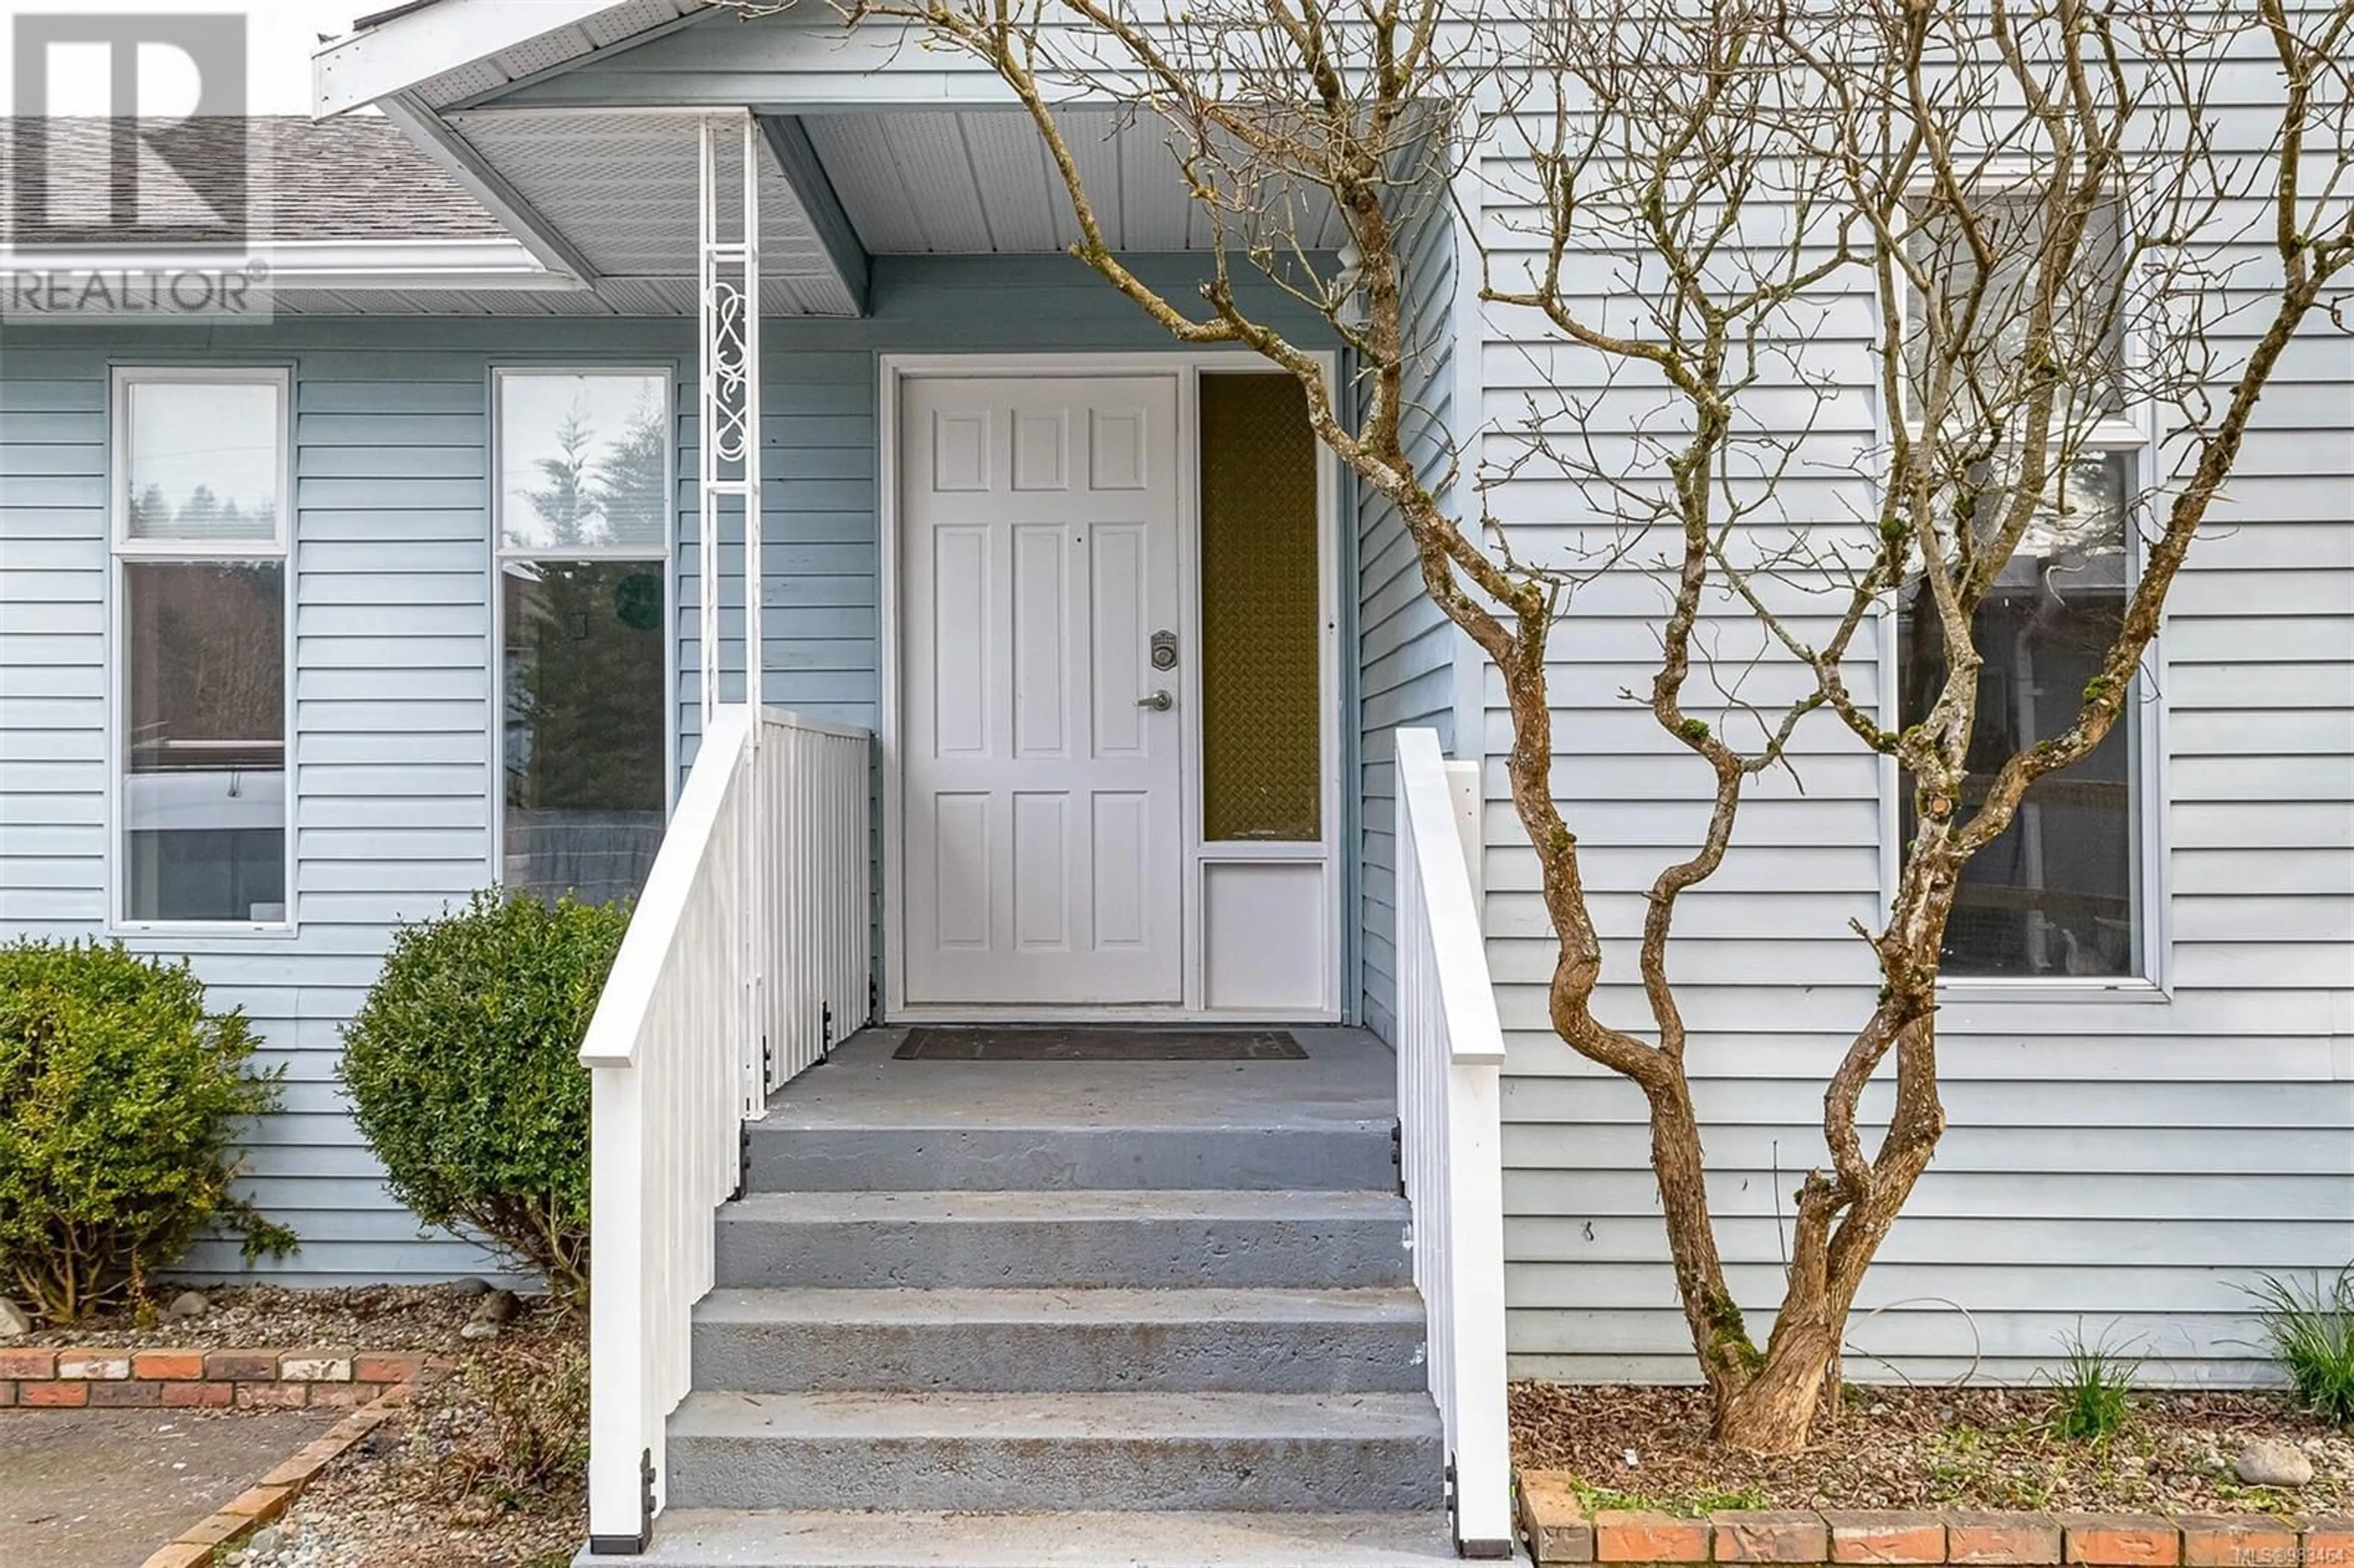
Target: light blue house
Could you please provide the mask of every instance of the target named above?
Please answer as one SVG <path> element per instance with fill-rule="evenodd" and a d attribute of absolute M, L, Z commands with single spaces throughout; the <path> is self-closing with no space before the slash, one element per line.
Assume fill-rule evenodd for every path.
<path fill-rule="evenodd" d="M 1563 1049 L 1545 1017 L 1553 946 L 1500 779 L 1509 730 L 1494 673 L 1427 600 L 1404 527 L 1319 454 L 1298 392 L 1249 355 L 1189 352 L 1063 251 L 1075 232 L 1032 127 L 969 65 L 800 10 L 748 26 L 688 0 L 425 0 L 375 19 L 319 54 L 321 119 L 265 122 L 275 317 L 265 326 L 0 318 L 0 928 L 190 955 L 217 1001 L 245 1008 L 290 1081 L 249 1160 L 252 1196 L 303 1236 L 284 1277 L 305 1285 L 450 1277 L 481 1264 L 390 1202 L 335 1087 L 337 1042 L 395 927 L 492 883 L 646 895 L 587 1057 L 599 1073 L 597 1542 L 634 1547 L 660 1501 L 663 1561 L 785 1563 L 741 1510 L 1113 1507 L 1217 1511 L 1271 1561 L 1394 1562 L 1501 1545 L 1501 1375 L 1642 1381 L 1691 1376 L 1635 1091 Z M 1859 1305 L 1850 1373 L 2026 1378 L 2080 1321 L 2139 1343 L 2151 1378 L 2241 1383 L 2261 1376 L 2239 1286 L 2261 1270 L 2335 1269 L 2354 1254 L 2354 375 L 2340 344 L 2308 354 L 2242 467 L 2233 527 L 2204 546 L 2175 595 L 2154 715 L 2093 763 L 2033 864 L 2004 863 L 1968 912 L 1942 1028 L 1951 1132 Z M 1773 789 L 1723 875 L 1692 904 L 1680 964 L 1732 1282 L 1761 1305 L 1779 1296 L 1780 1193 L 1819 1154 L 1821 1076 L 1875 982 L 1843 924 L 1883 902 L 1898 827 L 1892 772 L 1857 756 Z M 1557 777 L 1614 917 L 1627 914 L 1690 816 L 1689 759 L 1616 701 L 1649 613 L 1607 580 L 1556 641 Z M 1427 224 L 1411 256 L 1422 454 L 1436 476 L 1512 425 L 1543 334 L 1479 302 L 1450 224 Z M 926 1024 L 1252 1025 L 1308 1058 L 1127 1069 L 1084 1060 L 1000 1068 L 890 1056 Z M 1150 131 L 1077 109 L 1090 181 L 1136 270 L 1181 294 L 1208 271 L 1207 238 Z M 1153 1334 L 1209 1321 L 1206 1386 L 1156 1380 Z M 1435 1105 L 1452 1107 L 1440 1177 L 1415 1166 Z M 1137 1527 L 1097 1519 L 1100 1561 L 1129 1561 Z M 1234 1336 L 1311 1371 L 1247 1372 Z M 1097 1287 L 1094 1317 L 1044 1298 Z M 799 1077 L 869 1021 L 888 1026 Z"/>

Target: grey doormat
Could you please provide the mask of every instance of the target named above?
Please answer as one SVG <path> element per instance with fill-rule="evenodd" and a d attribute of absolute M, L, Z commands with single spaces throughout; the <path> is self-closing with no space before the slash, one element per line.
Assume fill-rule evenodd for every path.
<path fill-rule="evenodd" d="M 1266 1029 L 1140 1029 L 1041 1026 L 1013 1027 L 925 1026 L 912 1029 L 893 1054 L 898 1060 L 963 1061 L 1175 1062 L 1303 1060 L 1308 1055 L 1290 1031 Z"/>

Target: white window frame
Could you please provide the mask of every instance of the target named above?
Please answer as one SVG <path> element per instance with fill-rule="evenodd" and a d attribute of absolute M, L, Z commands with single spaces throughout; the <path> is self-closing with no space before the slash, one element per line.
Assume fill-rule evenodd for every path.
<path fill-rule="evenodd" d="M 111 373 L 109 426 L 110 511 L 108 589 L 106 757 L 109 773 L 106 851 L 109 933 L 122 936 L 286 937 L 298 930 L 296 807 L 299 795 L 295 729 L 297 568 L 293 546 L 295 501 L 292 438 L 292 371 L 287 365 L 114 365 Z M 125 800 L 130 677 L 127 565 L 135 561 L 193 562 L 222 560 L 276 560 L 281 567 L 283 641 L 282 725 L 284 818 L 281 861 L 284 917 L 276 921 L 202 920 L 142 921 L 126 916 L 129 870 Z M 130 393 L 139 384 L 267 385 L 276 388 L 280 499 L 270 539 L 208 540 L 133 539 L 130 531 Z"/>
<path fill-rule="evenodd" d="M 1938 977 L 1938 994 L 1946 1003 L 2080 1001 L 2169 1002 L 2172 999 L 2172 950 L 2166 821 L 2170 789 L 2167 775 L 2164 628 L 2144 650 L 2123 717 L 2128 726 L 2133 893 L 2139 938 L 2139 973 L 2115 976 L 2031 975 Z M 2126 458 L 2130 471 L 2125 519 L 2125 593 L 2131 599 L 2145 562 L 2147 499 L 2156 492 L 2158 446 L 2152 402 L 2128 394 L 2122 412 L 2099 420 L 2075 445 L 2079 456 Z M 1894 895 L 1903 863 L 1903 771 L 1892 755 L 1881 756 L 1881 906 L 1884 909 Z M 1879 619 L 1882 694 L 1880 723 L 1892 732 L 1901 726 L 1900 606 L 1893 596 Z M 1911 373 L 1900 364 L 1895 379 L 1899 408 L 1880 409 L 1880 450 L 1891 450 L 1899 427 L 1916 437 L 1920 428 L 1909 407 Z M 2147 362 L 2142 335 L 2128 327 L 2119 348 L 2126 381 Z M 1909 330 L 1913 291 L 1901 270 L 1890 306 Z M 2028 181 L 2024 166 L 1997 164 L 1988 176 L 1999 183 Z M 1901 248 L 1910 236 L 1910 224 L 1893 237 Z M 1928 196 L 1932 188 L 1924 183 L 1911 194 Z"/>
<path fill-rule="evenodd" d="M 511 561 L 659 562 L 663 589 L 663 808 L 665 821 L 674 810 L 679 784 L 679 577 L 675 564 L 679 531 L 677 366 L 673 363 L 645 363 L 514 360 L 493 365 L 488 390 L 488 459 L 490 572 L 489 597 L 490 877 L 493 885 L 505 885 L 505 778 L 504 572 Z M 656 378 L 662 387 L 663 402 L 663 535 L 661 546 L 605 546 L 560 550 L 507 547 L 504 533 L 505 497 L 503 467 L 504 440 L 502 387 L 510 377 Z"/>

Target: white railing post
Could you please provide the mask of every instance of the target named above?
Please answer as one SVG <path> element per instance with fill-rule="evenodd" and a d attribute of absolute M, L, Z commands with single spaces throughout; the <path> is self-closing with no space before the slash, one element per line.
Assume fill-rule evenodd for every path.
<path fill-rule="evenodd" d="M 1478 895 L 1479 789 L 1477 767 L 1446 764 L 1432 730 L 1396 731 L 1398 984 L 1395 1033 L 1403 1177 L 1413 1216 L 1414 1273 L 1429 1319 L 1428 1381 L 1444 1427 L 1455 1544 L 1467 1557 L 1500 1558 L 1511 1554 L 1503 1273 L 1500 1105 L 1501 1033 L 1481 937 Z"/>
<path fill-rule="evenodd" d="M 787 1038 L 793 1020 L 864 1019 L 865 980 L 814 962 L 811 956 L 847 924 L 863 953 L 866 921 L 866 732 L 717 704 L 579 1051 L 592 1078 L 589 1503 L 592 1552 L 642 1552 L 667 1493 L 665 1422 L 690 1386 L 692 1307 L 714 1284 L 714 1214 L 743 1181 L 741 1130 L 748 1112 L 746 1051 L 763 1093 L 771 1075 L 758 1071 L 761 1033 L 777 1044 L 775 1078 L 790 1077 L 817 1059 L 820 1031 L 804 1025 Z M 790 920 L 778 916 L 780 889 L 794 895 Z M 763 832 L 763 822 L 792 821 L 791 833 Z"/>
<path fill-rule="evenodd" d="M 652 1455 L 640 1440 L 642 1411 L 649 1403 L 642 1292 L 630 1287 L 600 1287 L 607 1279 L 626 1282 L 642 1277 L 649 1264 L 645 1247 L 642 1154 L 646 1142 L 639 1075 L 631 1069 L 592 1068 L 591 1308 L 588 1330 L 590 1365 L 589 1539 L 593 1554 L 642 1552 L 653 1510 L 650 1489 Z"/>

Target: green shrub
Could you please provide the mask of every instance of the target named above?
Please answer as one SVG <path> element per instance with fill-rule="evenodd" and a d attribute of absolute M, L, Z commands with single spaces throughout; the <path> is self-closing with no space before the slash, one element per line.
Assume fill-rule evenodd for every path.
<path fill-rule="evenodd" d="M 0 946 L 0 1275 L 39 1315 L 62 1325 L 127 1297 L 144 1300 L 152 1276 L 175 1262 L 208 1223 L 241 1235 L 247 1260 L 293 1251 L 295 1235 L 228 1191 L 239 1166 L 236 1146 L 239 1125 L 276 1107 L 278 1072 L 256 1075 L 244 1070 L 257 1040 L 240 1012 L 207 1012 L 203 987 L 187 967 L 130 954 L 121 945 L 19 941 Z"/>
<path fill-rule="evenodd" d="M 2344 1425 L 2354 1425 L 2354 1266 L 2349 1266 L 2326 1285 L 2317 1276 L 2307 1285 L 2267 1275 L 2249 1293 L 2256 1298 L 2268 1348 L 2285 1368 L 2301 1401 L 2317 1414 Z"/>
<path fill-rule="evenodd" d="M 391 1191 L 429 1224 L 476 1234 L 512 1264 L 538 1273 L 559 1298 L 575 1303 L 586 1298 L 588 1231 L 588 1075 L 576 1055 L 629 919 L 628 906 L 542 902 L 484 891 L 461 910 L 400 928 L 377 983 L 345 1031 L 344 1078 L 360 1128 L 386 1166 Z"/>

